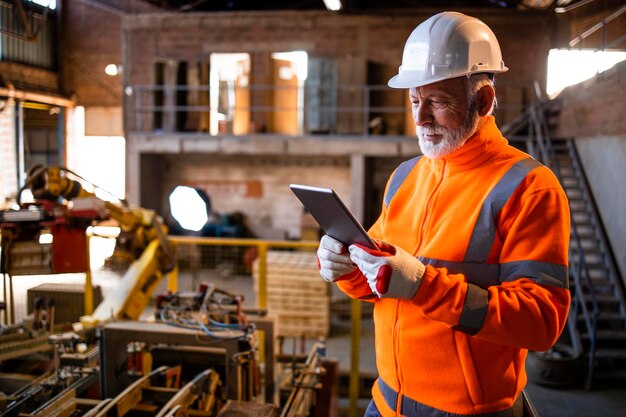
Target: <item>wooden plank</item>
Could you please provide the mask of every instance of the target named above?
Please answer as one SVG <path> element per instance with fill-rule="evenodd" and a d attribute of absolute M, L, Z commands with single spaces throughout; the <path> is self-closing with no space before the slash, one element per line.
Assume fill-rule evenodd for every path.
<path fill-rule="evenodd" d="M 299 285 L 296 283 L 286 283 L 281 285 L 271 285 L 267 287 L 268 294 L 272 294 L 297 297 L 298 298 L 302 298 L 310 296 L 329 297 L 330 290 L 330 286 L 318 287 L 313 287 L 305 285 Z"/>
<path fill-rule="evenodd" d="M 308 277 L 305 279 L 296 279 L 289 277 L 278 277 L 270 275 L 268 276 L 267 285 L 269 287 L 280 287 L 287 286 L 295 288 L 303 287 L 317 289 L 326 289 L 331 287 L 320 278 L 318 283 L 318 277 Z"/>
<path fill-rule="evenodd" d="M 273 271 L 278 272 L 305 272 L 318 273 L 319 269 L 317 264 L 313 265 L 296 265 L 292 264 L 272 263 L 267 262 L 266 266 L 267 270 L 271 272 Z M 258 273 L 258 265 L 256 262 L 253 266 L 253 272 Z"/>
<path fill-rule="evenodd" d="M 330 299 L 330 286 L 320 278 L 315 252 L 301 252 L 269 251 L 267 257 L 267 304 L 270 317 L 276 321 L 276 334 L 286 336 L 326 337 L 329 333 Z M 258 292 L 258 264 L 254 264 L 253 271 L 254 289 Z"/>
<path fill-rule="evenodd" d="M 287 290 L 282 290 L 280 291 L 277 290 L 268 292 L 268 301 L 277 304 L 298 304 L 311 306 L 321 308 L 326 306 L 330 303 L 330 298 L 327 294 L 315 292 L 313 293 L 304 293 L 302 292 L 298 293 Z"/>
<path fill-rule="evenodd" d="M 298 312 L 296 313 L 287 313 L 281 314 L 280 318 L 281 320 L 296 321 L 308 322 L 308 321 L 312 322 L 321 321 L 318 316 L 313 315 L 308 312 Z"/>
<path fill-rule="evenodd" d="M 317 302 L 310 302 L 302 300 L 286 301 L 279 301 L 275 300 L 267 304 L 272 306 L 280 308 L 285 307 L 285 308 L 293 306 L 297 308 L 296 312 L 306 312 L 306 314 L 315 314 L 321 311 L 329 311 L 329 305 L 328 301 L 316 303 Z"/>
<path fill-rule="evenodd" d="M 268 308 L 268 315 L 275 316 L 289 316 L 293 317 L 297 315 L 302 312 L 302 309 L 296 310 L 288 307 L 282 306 L 277 306 L 273 308 Z M 308 313 L 304 317 L 318 318 L 321 319 L 328 320 L 329 314 L 329 310 L 327 309 L 316 311 L 312 311 Z"/>
<path fill-rule="evenodd" d="M 297 337 L 303 335 L 307 337 L 327 337 L 329 333 L 327 326 L 311 327 L 310 326 L 305 328 L 299 325 L 281 325 L 279 324 L 277 328 L 277 335 L 282 336 L 288 336 Z"/>

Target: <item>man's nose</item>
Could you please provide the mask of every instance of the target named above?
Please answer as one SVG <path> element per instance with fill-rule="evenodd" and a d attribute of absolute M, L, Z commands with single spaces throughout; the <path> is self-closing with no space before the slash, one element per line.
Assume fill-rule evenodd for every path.
<path fill-rule="evenodd" d="M 413 107 L 413 115 L 416 126 L 422 126 L 431 123 L 433 120 L 432 112 L 430 111 L 430 107 L 424 104 L 425 103 L 420 103 L 417 107 Z"/>

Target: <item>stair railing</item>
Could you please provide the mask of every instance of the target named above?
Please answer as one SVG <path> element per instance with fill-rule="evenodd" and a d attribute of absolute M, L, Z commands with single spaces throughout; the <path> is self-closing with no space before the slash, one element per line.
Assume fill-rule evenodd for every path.
<path fill-rule="evenodd" d="M 576 246 L 578 255 L 575 259 L 573 256 L 570 262 L 576 268 L 571 268 L 570 273 L 574 278 L 576 291 L 574 300 L 568 321 L 568 325 L 572 334 L 576 334 L 578 313 L 581 312 L 589 338 L 589 344 L 587 371 L 585 383 L 585 388 L 589 391 L 592 387 L 593 378 L 595 367 L 595 358 L 597 342 L 597 325 L 600 312 L 588 265 L 586 260 L 584 247 L 583 247 L 577 225 L 572 216 L 571 223 L 571 235 Z M 588 292 L 592 307 L 590 312 L 584 297 L 583 284 L 583 280 L 587 284 Z M 567 144 L 571 154 L 571 148 L 573 144 L 572 140 L 567 140 Z M 580 168 L 576 168 L 576 175 L 580 178 Z M 579 351 L 583 350 L 582 346 L 579 346 Z M 572 247 L 569 254 L 573 254 Z"/>
<path fill-rule="evenodd" d="M 600 248 L 603 254 L 604 265 L 607 269 L 609 273 L 609 278 L 611 282 L 615 287 L 615 291 L 620 303 L 620 310 L 622 314 L 626 316 L 626 292 L 624 286 L 624 281 L 622 280 L 615 260 L 615 256 L 608 242 L 607 232 L 601 220 L 598 208 L 593 197 L 589 183 L 582 167 L 582 162 L 573 140 L 568 140 L 568 149 L 574 163 L 579 169 L 579 175 L 583 185 L 583 191 L 589 203 L 589 207 L 596 227 L 596 238 L 598 239 Z"/>
<path fill-rule="evenodd" d="M 590 343 L 588 355 L 588 371 L 585 385 L 587 389 L 591 389 L 595 362 L 597 323 L 600 310 L 594 290 L 579 233 L 576 223 L 572 217 L 571 221 L 570 236 L 574 241 L 578 250 L 577 259 L 572 263 L 573 257 L 570 257 L 570 264 L 574 264 L 575 268 L 570 268 L 570 274 L 574 280 L 576 290 L 572 302 L 572 307 L 568 319 L 568 327 L 571 333 L 572 345 L 577 352 L 584 352 L 577 327 L 578 313 L 582 313 L 585 326 L 590 338 Z M 528 135 L 527 142 L 530 152 L 542 162 L 552 169 L 560 183 L 564 184 L 561 171 L 552 142 L 549 128 L 545 119 L 545 110 L 554 101 L 540 99 L 538 91 L 535 87 L 535 99 L 533 103 L 527 110 Z M 583 281 L 587 285 L 588 293 L 591 303 L 591 309 L 588 308 L 583 292 Z M 570 247 L 570 255 L 574 251 Z M 534 151 L 538 147 L 538 152 Z"/>

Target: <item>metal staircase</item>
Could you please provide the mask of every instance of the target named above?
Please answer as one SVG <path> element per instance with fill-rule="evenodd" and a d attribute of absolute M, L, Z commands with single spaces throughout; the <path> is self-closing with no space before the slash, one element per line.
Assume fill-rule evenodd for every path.
<path fill-rule="evenodd" d="M 586 359 L 586 372 L 585 387 L 590 390 L 595 379 L 600 373 L 609 374 L 614 371 L 626 369 L 626 300 L 623 281 L 620 275 L 574 141 L 570 138 L 562 139 L 551 137 L 551 122 L 560 114 L 560 100 L 538 100 L 521 115 L 502 129 L 505 137 L 524 139 L 527 151 L 534 157 L 552 169 L 561 183 L 569 199 L 571 218 L 571 230 L 569 256 L 570 287 L 572 295 L 572 303 L 568 320 L 568 326 L 572 347 Z"/>

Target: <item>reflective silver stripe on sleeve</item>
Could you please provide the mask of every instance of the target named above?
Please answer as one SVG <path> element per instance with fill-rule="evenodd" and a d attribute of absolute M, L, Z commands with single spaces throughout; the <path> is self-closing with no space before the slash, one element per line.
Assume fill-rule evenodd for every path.
<path fill-rule="evenodd" d="M 385 192 L 384 201 L 385 206 L 388 206 L 395 194 L 406 178 L 418 161 L 423 155 L 420 155 L 409 160 L 402 162 L 397 168 L 393 174 L 391 179 L 386 194 Z"/>
<path fill-rule="evenodd" d="M 494 188 L 490 191 L 485 200 L 471 236 L 464 260 L 466 262 L 486 262 L 490 250 L 494 240 L 496 231 L 495 220 L 496 216 L 509 199 L 518 186 L 528 173 L 534 169 L 543 165 L 531 158 L 528 158 L 515 163 L 499 181 Z"/>
<path fill-rule="evenodd" d="M 568 267 L 552 263 L 535 261 L 521 261 L 509 262 L 501 264 L 483 264 L 448 261 L 423 257 L 418 257 L 419 260 L 426 265 L 430 265 L 436 268 L 446 268 L 449 274 L 463 274 L 468 281 L 480 287 L 485 288 L 505 282 L 511 282 L 520 278 L 529 278 L 542 285 L 549 285 L 561 288 L 569 288 L 569 282 Z"/>
<path fill-rule="evenodd" d="M 488 309 L 488 291 L 471 283 L 468 283 L 467 291 L 463 308 L 459 322 L 453 329 L 459 331 L 466 333 L 470 335 L 474 335 L 479 332 L 483 325 Z"/>
<path fill-rule="evenodd" d="M 500 282 L 510 282 L 520 278 L 529 278 L 539 284 L 553 286 L 561 288 L 569 288 L 569 282 L 568 267 L 552 263 L 533 261 L 516 261 L 500 264 Z"/>
<path fill-rule="evenodd" d="M 488 264 L 447 261 L 436 259 L 422 257 L 418 257 L 419 260 L 426 265 L 430 265 L 436 268 L 446 268 L 450 274 L 464 274 L 467 280 L 483 288 L 486 288 L 493 285 L 499 285 L 500 269 L 500 264 Z"/>

